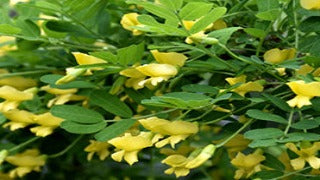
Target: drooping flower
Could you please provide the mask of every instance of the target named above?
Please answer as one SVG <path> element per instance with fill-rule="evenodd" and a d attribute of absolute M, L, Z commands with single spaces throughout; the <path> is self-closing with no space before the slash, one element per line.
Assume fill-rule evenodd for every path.
<path fill-rule="evenodd" d="M 265 52 L 264 56 L 263 56 L 265 61 L 271 64 L 277 64 L 281 63 L 286 60 L 289 60 L 294 58 L 296 53 L 296 49 L 293 48 L 280 50 L 281 49 L 275 48 L 270 50 L 269 50 Z"/>
<path fill-rule="evenodd" d="M 170 78 L 174 76 L 179 72 L 177 68 L 183 66 L 187 58 L 185 55 L 179 53 L 171 52 L 167 53 L 161 52 L 156 51 L 158 50 L 152 50 L 151 52 L 154 57 L 158 63 L 154 63 L 137 66 L 137 65 L 121 71 L 120 74 L 129 78 L 125 83 L 127 87 L 132 87 L 135 89 L 140 89 L 145 86 L 151 89 L 161 82 L 166 81 Z"/>
<path fill-rule="evenodd" d="M 177 178 L 181 176 L 185 176 L 189 174 L 190 170 L 198 167 L 205 163 L 207 160 L 211 158 L 214 153 L 216 148 L 213 144 L 208 145 L 202 149 L 198 149 L 193 152 L 187 157 L 184 156 L 180 154 L 176 154 L 168 156 L 168 157 L 161 161 L 161 162 L 170 166 L 171 166 L 169 169 L 165 170 L 166 175 L 167 174 L 175 174 Z"/>
<path fill-rule="evenodd" d="M 36 136 L 39 136 L 44 137 L 49 135 L 52 134 L 54 129 L 58 127 L 63 120 L 63 119 L 54 116 L 49 112 L 38 115 L 35 115 L 34 118 L 34 122 L 39 125 L 30 129 L 30 131 L 36 134 Z"/>
<path fill-rule="evenodd" d="M 129 13 L 124 15 L 123 15 L 121 20 L 120 23 L 124 29 L 131 31 L 132 31 L 132 34 L 136 36 L 139 35 L 141 35 L 143 32 L 139 30 L 133 28 L 132 26 L 141 26 L 142 24 L 138 21 L 137 17 L 140 15 L 136 13 Z"/>
<path fill-rule="evenodd" d="M 304 81 L 300 80 L 298 81 L 294 81 L 287 83 L 287 84 L 290 88 L 296 95 L 297 96 L 287 102 L 291 107 L 295 107 L 296 105 L 299 109 L 300 108 L 306 105 L 311 105 L 310 99 L 311 99 L 316 96 L 320 96 L 320 82 L 316 82 L 306 83 Z"/>
<path fill-rule="evenodd" d="M 170 121 L 156 117 L 149 117 L 151 118 L 144 119 L 140 119 L 139 121 L 142 126 L 147 129 L 157 134 L 158 137 L 170 136 L 156 143 L 155 146 L 158 148 L 165 146 L 166 144 L 170 144 L 174 149 L 175 144 L 179 143 L 180 141 L 184 140 L 188 137 L 193 134 L 196 134 L 199 130 L 197 125 L 193 123 L 182 121 L 181 120 L 175 121 Z"/>
<path fill-rule="evenodd" d="M 46 155 L 40 155 L 39 151 L 36 149 L 29 149 L 31 150 L 27 150 L 22 153 L 11 156 L 6 157 L 6 161 L 13 165 L 17 166 L 19 166 L 9 172 L 9 176 L 12 178 L 20 177 L 20 178 L 29 173 L 32 171 L 40 171 L 40 167 L 43 166 L 44 166 L 46 159 Z"/>
<path fill-rule="evenodd" d="M 75 79 L 79 76 L 83 74 L 91 75 L 93 73 L 90 71 L 95 70 L 100 70 L 104 69 L 100 67 L 82 68 L 77 68 L 71 67 L 66 69 L 66 75 L 58 80 L 57 79 L 56 84 L 64 84 L 74 80 Z M 99 58 L 82 53 L 78 52 L 74 52 L 71 54 L 73 54 L 76 60 L 79 65 L 84 65 L 101 64 L 106 63 L 108 62 L 104 60 Z"/>
<path fill-rule="evenodd" d="M 20 91 L 10 86 L 4 86 L 0 87 L 0 98 L 2 98 L 6 100 L 0 103 L 0 112 L 4 112 L 12 109 L 16 109 L 20 104 L 23 101 L 30 100 L 33 98 L 34 94 L 37 90 L 36 88 L 32 88 L 22 91 Z"/>
<path fill-rule="evenodd" d="M 111 145 L 107 142 L 99 142 L 94 140 L 90 140 L 90 144 L 84 149 L 84 151 L 89 152 L 87 156 L 87 160 L 90 161 L 91 161 L 94 154 L 96 153 L 101 161 L 105 159 L 110 153 L 108 149 L 110 146 Z"/>
<path fill-rule="evenodd" d="M 237 167 L 234 178 L 236 179 L 240 179 L 243 177 L 247 179 L 248 178 L 255 173 L 261 171 L 261 165 L 260 163 L 265 160 L 265 157 L 258 151 L 256 151 L 252 154 L 246 155 L 242 154 L 244 153 L 238 152 L 237 156 L 233 159 L 232 158 L 231 164 Z"/>
<path fill-rule="evenodd" d="M 10 130 L 13 131 L 20 128 L 23 128 L 29 125 L 34 124 L 34 119 L 35 115 L 34 114 L 24 110 L 13 109 L 8 111 L 3 112 L 4 115 L 10 122 L 5 123 L 3 126 L 4 127 L 10 127 Z"/>
<path fill-rule="evenodd" d="M 232 91 L 237 93 L 242 96 L 245 96 L 246 93 L 255 91 L 258 92 L 262 92 L 263 90 L 263 86 L 257 81 L 251 82 L 253 81 L 246 82 L 246 75 L 242 75 L 234 78 L 226 78 L 226 80 L 230 85 L 234 85 L 238 83 L 242 83 L 241 85 L 232 90 Z"/>
<path fill-rule="evenodd" d="M 47 105 L 48 107 L 52 107 L 54 105 L 61 105 L 66 103 L 70 101 L 79 101 L 86 100 L 87 98 L 87 97 L 74 94 L 79 90 L 75 88 L 69 89 L 64 89 L 52 88 L 48 85 L 46 86 L 41 87 L 41 90 L 43 90 L 51 94 L 57 95 L 56 96 L 56 97 L 50 100 Z"/>
<path fill-rule="evenodd" d="M 116 147 L 116 152 L 111 155 L 112 159 L 113 159 L 118 162 L 121 162 L 123 158 L 127 163 L 131 165 L 138 161 L 138 152 L 145 148 L 150 147 L 153 145 L 152 138 L 153 140 L 153 134 L 149 132 L 141 132 L 139 135 L 135 136 L 129 133 L 125 133 L 124 136 L 114 138 L 108 141 L 109 144 L 111 144 Z"/>
<path fill-rule="evenodd" d="M 317 153 L 320 149 L 320 142 L 316 142 L 310 147 L 304 148 L 300 148 L 300 150 L 299 151 L 295 144 L 291 143 L 287 143 L 286 146 L 289 149 L 298 155 L 299 157 L 290 161 L 291 164 L 294 169 L 295 170 L 299 170 L 304 168 L 306 162 L 308 162 L 310 166 L 314 169 L 319 169 L 320 167 L 320 158 L 316 157 L 317 155 Z"/>
<path fill-rule="evenodd" d="M 320 1 L 318 0 L 300 0 L 300 3 L 303 8 L 308 10 L 315 9 L 320 9 Z"/>

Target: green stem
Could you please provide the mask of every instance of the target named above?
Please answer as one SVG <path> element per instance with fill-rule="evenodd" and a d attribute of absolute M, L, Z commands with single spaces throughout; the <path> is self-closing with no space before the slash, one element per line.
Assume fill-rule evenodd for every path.
<path fill-rule="evenodd" d="M 299 36 L 298 32 L 299 34 L 298 27 L 297 14 L 295 9 L 296 5 L 296 1 L 293 1 L 292 5 L 293 7 L 293 15 L 294 19 L 295 33 L 295 48 L 298 49 L 299 40 Z"/>
<path fill-rule="evenodd" d="M 250 61 L 245 59 L 238 56 L 234 53 L 228 48 L 223 44 L 219 43 L 218 44 L 219 46 L 225 50 L 228 54 L 234 58 L 239 60 L 248 64 L 252 64 L 254 63 Z"/>
<path fill-rule="evenodd" d="M 184 117 L 192 110 L 190 109 L 188 110 L 176 118 L 174 119 L 179 120 L 180 120 L 184 118 Z"/>
<path fill-rule="evenodd" d="M 253 119 L 251 119 L 248 121 L 239 129 L 225 140 L 222 142 L 216 145 L 217 148 L 221 147 L 231 140 L 233 138 L 238 134 L 252 123 Z"/>
<path fill-rule="evenodd" d="M 55 158 L 63 155 L 67 152 L 73 147 L 75 146 L 78 141 L 80 141 L 80 139 L 85 135 L 81 135 L 79 136 L 68 146 L 63 150 L 55 154 L 49 155 L 48 158 Z"/>
<path fill-rule="evenodd" d="M 291 110 L 288 121 L 288 124 L 284 132 L 284 135 L 285 137 L 288 133 L 292 123 L 294 111 L 292 110 Z"/>
<path fill-rule="evenodd" d="M 139 119 L 142 119 L 152 117 L 159 114 L 167 113 L 172 112 L 178 109 L 176 109 L 175 107 L 175 109 L 171 109 L 163 111 L 162 111 L 155 113 L 147 115 L 136 117 L 132 118 L 137 120 Z"/>
<path fill-rule="evenodd" d="M 20 72 L 14 73 L 2 74 L 0 75 L 0 79 L 3 78 L 11 77 L 16 76 L 28 75 L 35 74 L 39 74 L 43 73 L 52 72 L 52 70 L 38 70 L 34 71 L 30 71 Z"/>
<path fill-rule="evenodd" d="M 34 137 L 16 146 L 8 150 L 10 152 L 12 152 L 20 149 L 21 148 L 22 148 L 27 145 L 30 144 L 35 141 L 41 138 L 37 136 L 35 137 Z"/>
<path fill-rule="evenodd" d="M 201 115 L 197 117 L 188 119 L 184 121 L 194 121 L 200 119 L 205 116 L 211 112 L 212 112 L 212 109 L 209 109 Z"/>

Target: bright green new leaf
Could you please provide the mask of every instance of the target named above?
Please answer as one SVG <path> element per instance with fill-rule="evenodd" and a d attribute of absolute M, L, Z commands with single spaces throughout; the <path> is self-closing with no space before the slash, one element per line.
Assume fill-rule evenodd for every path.
<path fill-rule="evenodd" d="M 17 27 L 7 24 L 0 24 L 0 32 L 1 34 L 10 35 L 19 34 L 21 31 L 21 29 Z"/>
<path fill-rule="evenodd" d="M 181 19 L 186 20 L 195 20 L 207 14 L 211 9 L 213 5 L 214 4 L 209 3 L 199 2 L 191 2 L 187 4 L 180 10 L 179 15 Z"/>

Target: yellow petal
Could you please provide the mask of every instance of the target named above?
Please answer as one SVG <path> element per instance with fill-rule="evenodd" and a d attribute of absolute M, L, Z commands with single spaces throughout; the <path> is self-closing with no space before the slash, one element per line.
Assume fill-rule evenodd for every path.
<path fill-rule="evenodd" d="M 234 85 L 238 83 L 245 83 L 246 81 L 246 75 L 242 75 L 234 78 L 228 78 L 224 79 L 231 85 Z"/>
<path fill-rule="evenodd" d="M 73 54 L 78 64 L 80 65 L 97 64 L 106 63 L 108 62 L 104 60 L 93 56 L 88 55 L 83 53 L 78 52 L 74 52 L 71 54 Z"/>
<path fill-rule="evenodd" d="M 235 92 L 236 92 L 242 96 L 245 96 L 246 93 L 251 92 L 261 92 L 263 91 L 263 87 L 260 83 L 256 81 L 257 82 L 250 82 L 243 84 L 238 87 L 232 90 Z"/>
<path fill-rule="evenodd" d="M 305 160 L 299 157 L 299 158 L 294 159 L 290 161 L 291 164 L 294 169 L 294 170 L 298 170 L 303 169 L 303 168 L 305 165 Z"/>
<path fill-rule="evenodd" d="M 274 49 L 269 50 L 265 52 L 264 56 L 263 56 L 265 61 L 271 64 L 278 64 L 284 61 L 287 57 L 287 53 L 285 53 L 279 49 L 278 48 L 274 48 Z"/>
<path fill-rule="evenodd" d="M 167 76 L 162 76 L 164 77 L 153 77 L 143 80 L 138 83 L 139 86 L 143 87 L 145 86 L 149 88 L 150 86 L 154 87 L 158 85 L 158 83 L 161 83 L 162 81 L 166 81 L 171 77 Z"/>
<path fill-rule="evenodd" d="M 9 172 L 9 176 L 12 178 L 20 177 L 20 178 L 24 176 L 32 171 L 32 168 L 30 167 L 18 167 L 14 169 Z"/>
<path fill-rule="evenodd" d="M 144 82 L 143 84 L 139 83 L 145 79 L 144 77 L 142 78 L 133 78 L 127 79 L 125 83 L 126 87 L 132 87 L 136 90 L 140 89 L 144 87 Z"/>
<path fill-rule="evenodd" d="M 166 158 L 160 162 L 166 164 L 172 167 L 180 167 L 185 166 L 187 162 L 187 158 L 181 155 L 177 154 L 173 155 L 171 155 Z"/>
<path fill-rule="evenodd" d="M 125 151 L 124 150 L 120 150 L 120 151 L 113 153 L 111 156 L 112 159 L 118 162 L 121 162 L 125 154 Z"/>
<path fill-rule="evenodd" d="M 225 21 L 221 19 L 220 19 L 216 21 L 215 21 L 212 26 L 211 28 L 215 30 L 217 30 L 227 28 L 227 25 Z"/>
<path fill-rule="evenodd" d="M 39 155 L 39 151 L 35 149 L 31 149 L 33 150 L 26 150 L 25 152 L 11 156 L 8 156 L 5 160 L 11 164 L 18 166 L 43 166 L 45 163 L 45 156 Z"/>
<path fill-rule="evenodd" d="M 137 136 L 133 136 L 129 133 L 125 133 L 125 135 L 121 137 L 117 137 L 110 140 L 107 142 L 109 143 L 116 147 L 116 148 L 125 150 L 126 151 L 133 151 L 140 150 L 144 148 L 152 146 L 151 137 L 149 138 L 144 137 L 143 133 L 145 132 L 141 133 Z M 151 133 L 147 133 L 150 134 L 151 136 Z"/>
<path fill-rule="evenodd" d="M 296 53 L 296 49 L 294 48 L 288 48 L 290 49 L 286 49 L 282 50 L 282 53 L 286 55 L 286 58 L 284 59 L 288 60 L 293 59 L 295 57 Z"/>
<path fill-rule="evenodd" d="M 210 158 L 211 158 L 215 151 L 216 147 L 212 144 L 211 144 L 209 145 L 208 145 L 194 158 L 187 163 L 185 167 L 189 169 L 198 167 L 208 160 Z"/>
<path fill-rule="evenodd" d="M 298 95 L 307 96 L 309 97 L 320 96 L 320 82 L 316 82 L 306 83 L 304 81 L 300 80 L 298 81 L 294 81 L 287 83 L 287 84 L 294 93 Z"/>
<path fill-rule="evenodd" d="M 184 20 L 182 21 L 184 26 L 187 30 L 190 30 L 195 23 L 195 21 L 188 21 Z"/>
<path fill-rule="evenodd" d="M 17 77 L 11 77 L 0 79 L 0 86 L 6 85 L 9 86 L 13 87 L 20 90 L 23 90 L 28 88 L 37 86 L 37 82 L 34 79 L 26 78 L 19 76 L 15 76 Z"/>
<path fill-rule="evenodd" d="M 125 77 L 138 78 L 143 78 L 146 76 L 143 74 L 135 68 L 130 68 L 120 71 L 120 75 L 127 76 Z"/>
<path fill-rule="evenodd" d="M 133 32 L 133 35 L 139 35 L 143 33 L 142 31 L 137 30 L 132 27 L 133 26 L 138 26 L 142 24 L 138 22 L 137 17 L 140 15 L 136 13 L 129 13 L 124 15 L 123 16 L 120 22 L 120 23 L 124 29 L 128 30 Z"/>
<path fill-rule="evenodd" d="M 315 156 L 314 154 L 313 156 L 312 156 L 308 158 L 307 157 L 307 161 L 313 169 L 319 169 L 320 167 L 320 159 L 316 157 Z"/>
<path fill-rule="evenodd" d="M 155 77 L 160 76 L 175 76 L 178 72 L 177 68 L 175 66 L 168 64 L 147 64 L 137 67 L 136 69 L 142 73 L 147 76 Z"/>
<path fill-rule="evenodd" d="M 189 174 L 190 170 L 186 168 L 176 168 L 175 172 L 174 172 L 177 178 L 183 176 L 185 176 Z"/>
<path fill-rule="evenodd" d="M 137 155 L 138 151 L 132 151 L 130 152 L 125 152 L 124 157 L 125 161 L 130 165 L 135 164 L 133 163 L 138 162 L 138 158 Z"/>
<path fill-rule="evenodd" d="M 77 89 L 76 88 L 68 89 L 64 89 L 52 88 L 49 85 L 41 87 L 41 90 L 43 90 L 51 94 L 59 95 L 66 94 L 76 93 L 77 91 Z"/>
<path fill-rule="evenodd" d="M 157 50 L 152 50 L 151 52 L 154 57 L 156 60 L 158 62 L 162 64 L 170 64 L 175 66 L 179 66 L 182 67 L 187 59 L 188 59 L 184 54 L 173 52 L 166 53 L 162 52 L 160 52 Z"/>
<path fill-rule="evenodd" d="M 53 131 L 54 127 L 40 126 L 36 126 L 38 127 L 34 127 L 30 129 L 31 132 L 36 134 L 36 136 L 44 137 L 49 135 L 53 133 Z"/>
<path fill-rule="evenodd" d="M 302 7 L 309 10 L 312 9 L 320 9 L 320 1 L 318 0 L 300 0 L 300 3 Z"/>
<path fill-rule="evenodd" d="M 37 115 L 34 117 L 34 121 L 38 124 L 43 125 L 41 126 L 45 126 L 58 127 L 63 120 L 63 119 L 53 116 L 50 112 L 46 112 L 48 113 L 42 113 L 44 114 Z"/>
<path fill-rule="evenodd" d="M 4 116 L 11 121 L 15 122 L 30 123 L 28 124 L 34 123 L 34 119 L 35 115 L 34 114 L 24 110 L 12 109 L 14 110 L 6 111 L 8 112 L 3 112 Z"/>
<path fill-rule="evenodd" d="M 0 89 L 0 97 L 7 100 L 12 101 L 20 101 L 31 100 L 33 97 L 33 93 L 27 92 L 19 91 L 16 89 L 10 86 L 2 86 Z"/>

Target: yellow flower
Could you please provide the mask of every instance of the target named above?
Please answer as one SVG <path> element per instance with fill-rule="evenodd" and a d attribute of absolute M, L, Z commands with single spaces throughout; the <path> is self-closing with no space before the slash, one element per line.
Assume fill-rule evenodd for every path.
<path fill-rule="evenodd" d="M 4 149 L 5 150 L 1 150 L 0 153 L 0 166 L 2 164 L 5 159 L 8 155 L 9 154 L 8 150 Z"/>
<path fill-rule="evenodd" d="M 88 155 L 86 160 L 91 161 L 94 154 L 97 153 L 99 155 L 99 159 L 102 160 L 103 160 L 111 153 L 108 150 L 108 149 L 110 146 L 111 145 L 107 142 L 99 142 L 94 140 L 90 140 L 90 145 L 89 145 L 83 150 L 90 153 Z"/>
<path fill-rule="evenodd" d="M 227 24 L 226 23 L 223 19 L 218 19 L 220 20 L 215 21 L 212 26 L 211 28 L 214 30 L 217 30 L 227 28 Z"/>
<path fill-rule="evenodd" d="M 8 51 L 15 50 L 17 49 L 15 45 L 12 45 L 15 40 L 15 37 L 5 36 L 0 36 L 0 56 L 2 56 Z"/>
<path fill-rule="evenodd" d="M 300 3 L 302 7 L 308 10 L 313 9 L 320 9 L 320 1 L 318 0 L 300 0 Z"/>
<path fill-rule="evenodd" d="M 157 148 L 159 148 L 165 146 L 165 145 L 170 143 L 171 147 L 173 147 L 182 140 L 186 139 L 189 136 L 198 132 L 198 127 L 196 124 L 179 120 L 177 121 L 170 121 L 156 117 L 150 117 L 152 118 L 143 119 L 139 120 L 140 124 L 145 128 L 155 133 L 159 133 L 157 135 L 159 138 L 167 135 L 171 136 L 160 141 L 155 144 Z"/>
<path fill-rule="evenodd" d="M 294 169 L 295 170 L 299 170 L 304 168 L 306 162 L 308 162 L 310 166 L 314 169 L 319 169 L 320 167 L 320 158 L 317 158 L 317 153 L 320 149 L 320 142 L 316 142 L 310 147 L 304 148 L 300 148 L 300 150 L 298 150 L 294 143 L 288 143 L 287 142 L 286 147 L 298 155 L 299 157 L 290 161 L 291 164 Z"/>
<path fill-rule="evenodd" d="M 58 80 L 57 80 L 56 84 L 64 84 L 74 80 L 75 79 L 79 76 L 83 74 L 91 75 L 93 73 L 90 71 L 95 70 L 102 70 L 103 68 L 96 67 L 88 68 L 75 68 L 71 67 L 66 69 L 66 75 Z M 99 58 L 82 53 L 78 52 L 74 52 L 71 54 L 73 54 L 76 60 L 79 65 L 84 65 L 101 64 L 106 63 L 108 62 L 104 60 Z"/>
<path fill-rule="evenodd" d="M 255 151 L 253 154 L 245 155 L 240 152 L 239 151 L 237 155 L 233 160 L 232 158 L 231 164 L 238 168 L 238 169 L 235 173 L 234 179 L 240 179 L 243 177 L 247 179 L 248 178 L 255 173 L 261 171 L 261 166 L 260 162 L 264 161 L 265 159 L 266 158 L 262 155 L 261 155 L 259 151 Z"/>
<path fill-rule="evenodd" d="M 139 30 L 133 28 L 132 26 L 139 26 L 143 25 L 139 22 L 138 23 L 137 17 L 140 15 L 136 13 L 130 13 L 123 15 L 123 16 L 120 22 L 120 23 L 124 29 L 131 31 L 132 31 L 133 35 L 141 35 L 143 32 Z"/>
<path fill-rule="evenodd" d="M 281 50 L 277 48 L 275 48 L 270 50 L 269 50 L 265 52 L 264 56 L 263 56 L 265 61 L 271 64 L 277 64 L 281 63 L 286 60 L 292 59 L 294 58 L 296 53 L 296 49 L 293 48 Z"/>
<path fill-rule="evenodd" d="M 0 170 L 0 179 L 3 180 L 13 180 L 8 174 L 2 173 Z"/>
<path fill-rule="evenodd" d="M 13 87 L 19 90 L 25 90 L 25 89 L 37 86 L 37 82 L 34 79 L 26 78 L 20 76 L 16 76 L 14 77 L 9 77 L 0 79 L 0 86 L 4 86 L 5 85 Z"/>
<path fill-rule="evenodd" d="M 11 121 L 9 122 L 4 124 L 3 127 L 10 127 L 10 130 L 13 131 L 20 128 L 23 128 L 29 125 L 34 124 L 34 119 L 35 115 L 34 114 L 24 110 L 13 109 L 5 112 L 3 112 L 3 113 L 5 117 L 9 120 Z"/>
<path fill-rule="evenodd" d="M 112 159 L 113 159 L 118 162 L 121 162 L 123 158 L 127 163 L 131 165 L 138 161 L 138 159 L 137 155 L 139 151 L 145 148 L 150 147 L 153 145 L 152 140 L 153 136 L 152 133 L 148 132 L 141 132 L 138 136 L 133 136 L 129 133 L 125 133 L 124 136 L 114 138 L 108 141 L 109 144 L 111 144 L 116 147 L 116 152 L 111 155 Z"/>
<path fill-rule="evenodd" d="M 64 89 L 52 88 L 48 85 L 46 86 L 41 87 L 41 90 L 43 90 L 51 94 L 57 95 L 56 96 L 56 97 L 52 99 L 48 102 L 47 107 L 51 107 L 54 105 L 61 105 L 66 103 L 70 101 L 80 101 L 85 100 L 88 98 L 84 96 L 77 95 L 73 94 L 75 93 L 79 90 L 75 88 L 69 89 Z"/>
<path fill-rule="evenodd" d="M 27 150 L 22 153 L 11 156 L 8 156 L 5 160 L 8 162 L 13 165 L 18 166 L 18 167 L 14 169 L 9 172 L 9 176 L 12 178 L 20 177 L 20 178 L 29 173 L 32 171 L 40 171 L 40 167 L 45 165 L 46 156 L 44 155 L 39 155 L 39 151 L 36 149 L 29 149 L 31 150 Z"/>
<path fill-rule="evenodd" d="M 10 86 L 4 86 L 0 87 L 0 98 L 2 98 L 6 100 L 0 103 L 0 112 L 4 112 L 12 109 L 16 109 L 20 104 L 22 101 L 31 100 L 33 97 L 36 90 L 35 88 L 28 89 L 24 91 L 20 91 Z"/>
<path fill-rule="evenodd" d="M 311 105 L 310 99 L 311 99 L 316 96 L 320 96 L 320 82 L 316 82 L 306 83 L 304 81 L 300 80 L 299 81 L 295 81 L 287 83 L 287 84 L 290 88 L 297 96 L 287 102 L 291 107 L 295 107 L 296 105 L 299 109 L 300 108 L 306 105 Z"/>
<path fill-rule="evenodd" d="M 320 68 L 317 68 L 315 71 L 313 67 L 307 64 L 305 64 L 301 66 L 300 69 L 296 70 L 296 74 L 299 75 L 307 75 L 307 74 L 312 72 L 312 75 L 316 77 L 319 76 L 320 76 Z"/>
<path fill-rule="evenodd" d="M 158 63 L 158 64 L 155 63 L 147 64 L 139 66 L 135 65 L 127 69 L 121 71 L 120 74 L 124 76 L 129 77 L 125 84 L 128 87 L 132 87 L 137 90 L 142 88 L 145 86 L 151 89 L 156 86 L 161 82 L 166 81 L 170 78 L 176 75 L 178 71 L 177 67 L 183 66 L 187 58 L 185 55 L 179 53 L 171 52 L 167 53 L 159 52 L 156 50 L 152 50 L 151 52 L 154 57 Z"/>
<path fill-rule="evenodd" d="M 37 124 L 41 126 L 34 127 L 30 129 L 31 131 L 32 132 L 36 134 L 36 136 L 39 136 L 44 137 L 53 133 L 53 130 L 58 127 L 63 120 L 63 119 L 54 116 L 49 112 L 46 113 L 38 115 L 35 115 L 34 120 L 36 124 Z"/>
<path fill-rule="evenodd" d="M 182 67 L 187 59 L 188 59 L 184 54 L 173 52 L 166 53 L 164 52 L 160 52 L 157 50 L 151 50 L 151 52 L 153 56 L 156 60 L 158 63 L 165 64 L 170 64 L 170 65 Z"/>
<path fill-rule="evenodd" d="M 10 1 L 9 5 L 12 6 L 17 5 L 15 4 L 22 3 L 29 2 L 29 0 L 10 0 Z"/>
<path fill-rule="evenodd" d="M 251 142 L 249 140 L 245 139 L 243 135 L 241 134 L 237 134 L 237 135 L 225 144 L 224 145 L 225 149 L 226 148 L 230 158 L 234 158 L 237 152 L 239 152 L 247 148 L 248 148 L 248 144 Z M 223 141 L 224 140 L 219 140 L 221 141 L 214 141 L 214 143 L 219 143 Z"/>
<path fill-rule="evenodd" d="M 216 148 L 212 143 L 208 145 L 202 149 L 200 149 L 196 150 L 187 157 L 184 156 L 179 154 L 170 155 L 162 161 L 160 161 L 172 167 L 166 170 L 165 171 L 166 174 L 175 174 L 177 178 L 181 176 L 185 176 L 189 174 L 190 170 L 198 167 L 205 163 L 209 158 L 211 158 L 214 153 Z"/>
<path fill-rule="evenodd" d="M 230 85 L 234 85 L 238 83 L 242 83 L 241 85 L 232 90 L 232 91 L 237 93 L 242 96 L 245 96 L 246 93 L 255 91 L 258 92 L 262 92 L 263 90 L 263 86 L 257 81 L 253 81 L 255 82 L 250 81 L 246 83 L 246 75 L 242 75 L 234 78 L 226 78 L 226 80 Z"/>

